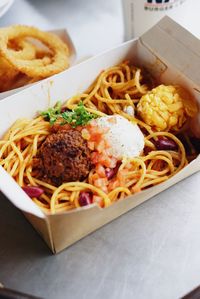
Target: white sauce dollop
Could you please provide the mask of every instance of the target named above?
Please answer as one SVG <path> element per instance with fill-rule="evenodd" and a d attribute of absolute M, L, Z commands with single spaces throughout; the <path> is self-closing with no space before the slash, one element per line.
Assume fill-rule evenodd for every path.
<path fill-rule="evenodd" d="M 125 118 L 119 115 L 113 115 L 109 116 L 101 117 L 95 120 L 100 128 L 109 128 L 108 132 L 105 133 L 104 137 L 110 146 L 107 150 L 108 154 L 117 158 L 118 159 L 122 159 L 125 157 L 129 158 L 139 156 L 142 151 L 144 147 L 144 136 L 139 127 Z"/>

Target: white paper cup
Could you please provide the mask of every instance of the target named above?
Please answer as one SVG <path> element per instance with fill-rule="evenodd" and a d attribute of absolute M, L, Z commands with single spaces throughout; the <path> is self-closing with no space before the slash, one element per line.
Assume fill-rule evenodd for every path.
<path fill-rule="evenodd" d="M 166 15 L 170 16 L 172 18 L 176 21 L 180 22 L 187 17 L 188 13 L 192 16 L 192 8 L 193 10 L 192 4 L 193 0 L 122 0 L 124 18 L 125 32 L 125 40 L 128 40 L 132 38 L 140 36 L 149 29 L 153 26 L 159 21 Z M 188 11 L 188 5 L 185 5 L 189 2 L 191 2 L 190 11 Z"/>

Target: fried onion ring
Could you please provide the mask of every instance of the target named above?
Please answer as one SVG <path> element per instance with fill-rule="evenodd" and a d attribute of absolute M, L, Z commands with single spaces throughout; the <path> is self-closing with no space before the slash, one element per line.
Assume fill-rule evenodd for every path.
<path fill-rule="evenodd" d="M 1 58 L 0 58 L 0 92 L 2 92 L 11 89 L 12 83 L 14 81 L 16 77 L 19 72 L 12 68 L 12 67 L 5 59 Z"/>
<path fill-rule="evenodd" d="M 36 56 L 36 49 L 35 45 L 34 45 L 27 41 L 23 39 L 15 39 L 17 40 L 13 40 L 10 42 L 8 51 L 17 59 L 29 59 L 27 60 L 34 59 Z"/>
<path fill-rule="evenodd" d="M 0 29 L 0 54 L 17 70 L 31 77 L 45 78 L 57 73 L 61 72 L 69 66 L 69 61 L 68 57 L 69 55 L 69 51 L 66 45 L 62 42 L 60 38 L 51 33 L 43 32 L 36 28 L 27 26 L 19 25 L 9 27 Z M 12 52 L 8 50 L 8 44 L 10 40 L 18 38 L 25 38 L 27 37 L 31 37 L 42 42 L 46 46 L 47 46 L 52 53 L 52 58 L 46 57 L 39 59 L 27 60 L 29 59 L 20 59 L 15 57 Z"/>

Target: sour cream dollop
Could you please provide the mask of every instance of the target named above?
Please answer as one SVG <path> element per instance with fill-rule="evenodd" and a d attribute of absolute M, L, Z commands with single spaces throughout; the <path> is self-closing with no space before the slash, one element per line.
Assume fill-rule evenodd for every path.
<path fill-rule="evenodd" d="M 119 115 L 113 115 L 109 116 L 101 117 L 95 120 L 100 128 L 106 128 L 109 130 L 105 133 L 104 137 L 110 146 L 107 150 L 108 154 L 118 159 L 122 159 L 125 157 L 132 158 L 130 157 L 135 157 L 140 155 L 144 147 L 144 136 L 139 127 L 125 118 Z"/>

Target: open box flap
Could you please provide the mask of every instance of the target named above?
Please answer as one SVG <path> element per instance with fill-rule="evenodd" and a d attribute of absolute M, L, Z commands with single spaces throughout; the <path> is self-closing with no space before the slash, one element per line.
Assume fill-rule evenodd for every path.
<path fill-rule="evenodd" d="M 139 39 L 145 47 L 149 49 L 152 53 L 156 53 L 156 56 L 163 62 L 171 65 L 194 83 L 196 87 L 200 89 L 200 74 L 199 70 L 200 64 L 200 41 L 196 38 L 189 32 L 174 21 L 170 18 L 166 16 L 152 28 L 144 34 Z"/>

